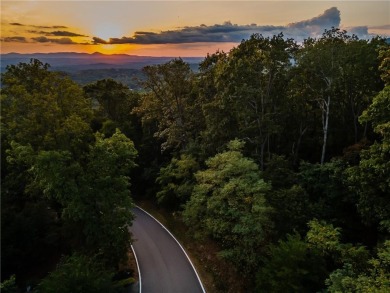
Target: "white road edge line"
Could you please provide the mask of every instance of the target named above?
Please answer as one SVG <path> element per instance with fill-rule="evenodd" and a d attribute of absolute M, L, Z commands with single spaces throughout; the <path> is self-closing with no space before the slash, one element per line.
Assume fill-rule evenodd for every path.
<path fill-rule="evenodd" d="M 142 285 L 141 272 L 140 270 L 137 256 L 133 247 L 133 245 L 131 245 L 131 248 L 133 252 L 133 256 L 134 255 L 137 267 L 139 279 L 139 293 L 142 293 Z"/>
<path fill-rule="evenodd" d="M 144 212 L 152 218 L 164 228 L 171 236 L 177 243 L 184 253 L 192 267 L 195 273 L 199 283 L 201 286 L 203 293 L 207 293 L 206 292 L 203 285 L 201 280 L 197 272 L 188 255 L 183 247 L 170 231 L 161 223 L 152 215 L 140 207 L 136 205 L 135 206 Z"/>

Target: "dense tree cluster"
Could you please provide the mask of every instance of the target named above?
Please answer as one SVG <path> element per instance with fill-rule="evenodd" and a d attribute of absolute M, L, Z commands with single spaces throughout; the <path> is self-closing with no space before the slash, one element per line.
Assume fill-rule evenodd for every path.
<path fill-rule="evenodd" d="M 227 53 L 219 52 L 207 56 L 200 65 L 199 72 L 193 73 L 180 59 L 145 69 L 147 91 L 136 109 L 144 127 L 161 147 L 161 154 L 154 158 L 160 168 L 148 173 L 149 178 L 156 178 L 154 186 L 150 188 L 160 204 L 176 212 L 181 211 L 183 219 L 197 240 L 207 238 L 216 242 L 220 248 L 219 256 L 229 261 L 240 273 L 248 291 L 256 287 L 256 292 L 313 292 L 323 290 L 331 292 L 382 292 L 389 288 L 390 273 L 386 261 L 388 256 L 390 187 L 388 125 L 390 121 L 388 81 L 388 59 L 389 45 L 382 39 L 361 40 L 335 28 L 327 31 L 318 39 L 310 38 L 299 44 L 281 34 L 270 38 L 255 34 Z"/>
<path fill-rule="evenodd" d="M 33 264 L 48 255 L 66 254 L 57 269 L 44 279 L 37 288 L 46 292 L 62 274 L 74 267 L 81 284 L 94 278 L 100 281 L 93 286 L 112 289 L 112 270 L 121 262 L 130 242 L 127 226 L 132 222 L 129 176 L 134 197 L 155 199 L 158 204 L 180 216 L 194 236 L 194 241 L 211 240 L 219 247 L 219 256 L 236 268 L 246 292 L 385 292 L 390 290 L 390 147 L 390 122 L 389 45 L 381 38 L 362 40 L 334 27 L 316 39 L 310 38 L 299 44 L 281 34 L 270 38 L 255 34 L 227 53 L 217 52 L 206 57 L 196 73 L 180 59 L 144 68 L 143 92 L 137 93 L 112 80 L 102 80 L 82 88 L 37 61 L 10 67 L 2 77 L 2 215 L 3 277 L 12 278 L 1 286 L 13 289 L 13 274 L 25 276 Z M 69 278 L 68 288 L 72 288 L 74 278 Z"/>
<path fill-rule="evenodd" d="M 95 101 L 88 97 L 79 86 L 59 73 L 49 71 L 49 66 L 33 59 L 30 63 L 9 66 L 2 76 L 1 103 L 2 151 L 2 195 L 1 199 L 2 261 L 2 280 L 16 274 L 12 279 L 20 287 L 36 285 L 49 269 L 53 269 L 57 260 L 64 255 L 60 265 L 39 286 L 39 292 L 86 292 L 86 286 L 91 286 L 88 292 L 97 292 L 96 288 L 104 285 L 99 292 L 110 292 L 116 288 L 111 276 L 127 257 L 131 239 L 128 229 L 133 218 L 131 210 L 133 204 L 130 195 L 130 172 L 134 168 L 137 154 L 133 141 L 117 129 L 110 132 L 102 126 L 98 129 L 93 129 L 93 120 L 101 119 L 103 106 L 111 116 L 119 108 L 111 107 L 111 97 L 101 97 L 98 108 L 91 106 Z M 117 120 L 128 122 L 121 127 L 128 132 L 130 122 L 118 115 Z M 129 94 L 120 97 L 128 104 L 131 99 Z M 128 90 L 117 85 L 125 94 Z M 67 279 L 62 277 L 72 271 Z"/>

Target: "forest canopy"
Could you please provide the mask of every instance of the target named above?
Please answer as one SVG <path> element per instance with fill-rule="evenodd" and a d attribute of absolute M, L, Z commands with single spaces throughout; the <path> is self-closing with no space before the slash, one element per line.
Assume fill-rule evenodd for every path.
<path fill-rule="evenodd" d="M 145 78 L 139 81 L 140 91 L 133 91 L 124 85 L 111 79 L 100 80 L 81 87 L 60 72 L 51 71 L 49 65 L 36 60 L 9 66 L 1 78 L 2 238 L 2 291 L 20 292 L 29 284 L 41 292 L 51 292 L 62 274 L 75 273 L 80 284 L 108 292 L 116 292 L 114 276 L 126 259 L 131 239 L 128 229 L 134 219 L 131 210 L 134 201 L 149 199 L 181 219 L 193 236 L 192 241 L 200 246 L 210 240 L 217 248 L 216 258 L 226 261 L 237 277 L 229 280 L 214 269 L 209 271 L 216 280 L 215 292 L 232 292 L 229 288 L 245 292 L 383 292 L 390 291 L 390 79 L 389 44 L 380 37 L 364 40 L 334 27 L 316 39 L 310 38 L 299 44 L 281 34 L 270 37 L 255 34 L 228 52 L 218 51 L 206 56 L 195 72 L 181 58 L 143 68 Z M 72 291 L 74 278 L 67 278 L 58 292 Z M 49 273 L 33 272 L 37 262 Z"/>

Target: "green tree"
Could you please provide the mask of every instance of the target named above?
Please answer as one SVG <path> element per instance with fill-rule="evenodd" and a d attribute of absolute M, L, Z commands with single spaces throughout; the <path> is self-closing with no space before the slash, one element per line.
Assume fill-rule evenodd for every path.
<path fill-rule="evenodd" d="M 280 132 L 281 128 L 279 121 L 283 114 L 284 96 L 287 88 L 287 72 L 291 65 L 290 60 L 296 47 L 295 43 L 290 39 L 284 40 L 282 33 L 269 39 L 255 33 L 249 40 L 245 40 L 237 47 L 231 50 L 227 58 L 219 58 L 214 77 L 217 90 L 215 99 L 211 103 L 218 102 L 217 107 L 222 109 L 222 113 L 230 112 L 227 117 L 232 117 L 229 119 L 225 118 L 221 121 L 208 119 L 219 124 L 223 121 L 228 124 L 221 127 L 208 126 L 208 128 L 226 132 L 228 128 L 231 135 L 239 135 L 240 139 L 245 139 L 252 150 L 252 154 L 260 163 L 260 169 L 264 169 L 264 162 L 266 153 L 270 158 L 272 145 L 277 140 L 272 138 Z"/>
<path fill-rule="evenodd" d="M 298 232 L 303 233 L 306 231 L 307 223 L 314 215 L 313 207 L 310 202 L 307 192 L 299 185 L 294 185 L 290 188 L 285 188 L 277 190 L 273 190 L 266 195 L 267 202 L 272 208 L 271 218 L 275 225 L 274 233 L 280 238 L 289 233 Z"/>
<path fill-rule="evenodd" d="M 33 169 L 39 152 L 50 151 L 66 152 L 75 160 L 81 160 L 88 150 L 89 143 L 94 139 L 89 125 L 92 114 L 89 100 L 85 98 L 80 87 L 62 74 L 49 71 L 49 64 L 44 64 L 38 60 L 32 60 L 28 63 L 8 66 L 1 78 L 2 87 L 1 92 L 1 122 L 2 164 L 1 168 L 2 188 L 2 212 L 1 217 L 2 232 L 7 236 L 2 243 L 4 248 L 2 273 L 2 277 L 12 274 L 16 274 L 17 281 L 24 278 L 39 264 L 45 268 L 49 259 L 53 260 L 59 252 L 60 247 L 67 247 L 67 239 L 59 240 L 61 236 L 61 223 L 57 216 L 58 206 L 55 202 L 42 197 L 42 192 L 34 182 Z"/>
<path fill-rule="evenodd" d="M 389 201 L 390 188 L 390 156 L 390 86 L 386 86 L 374 99 L 372 103 L 360 118 L 362 122 L 370 122 L 373 126 L 375 132 L 380 136 L 378 140 L 366 150 L 360 152 L 361 160 L 358 166 L 351 167 L 346 172 L 351 189 L 357 193 L 358 197 L 358 209 L 365 222 L 373 224 L 378 223 L 389 232 L 390 230 L 390 199 Z"/>
<path fill-rule="evenodd" d="M 244 144 L 237 139 L 229 143 L 228 150 L 207 160 L 206 164 L 208 168 L 195 174 L 197 182 L 190 200 L 186 203 L 183 215 L 186 223 L 202 233 L 210 236 L 216 240 L 222 247 L 221 255 L 235 264 L 246 273 L 252 272 L 258 263 L 257 255 L 264 245 L 271 226 L 269 219 L 270 210 L 265 201 L 264 195 L 270 188 L 260 176 L 258 166 L 251 160 L 243 156 L 240 150 Z"/>
<path fill-rule="evenodd" d="M 256 292 L 316 292 L 322 288 L 323 282 L 327 275 L 325 261 L 315 248 L 310 247 L 306 242 L 302 240 L 298 234 L 293 235 L 288 235 L 285 241 L 280 240 L 277 244 L 271 245 L 267 254 L 263 261 L 264 263 L 256 274 Z"/>
<path fill-rule="evenodd" d="M 304 41 L 303 49 L 297 59 L 298 66 L 303 67 L 305 72 L 301 75 L 308 79 L 307 81 L 313 98 L 317 103 L 321 111 L 322 130 L 323 136 L 321 158 L 321 164 L 325 163 L 325 156 L 326 152 L 329 128 L 329 122 L 331 111 L 331 106 L 334 102 L 336 92 L 335 85 L 340 74 L 341 64 L 341 58 L 344 54 L 345 43 L 349 38 L 345 31 L 341 31 L 338 29 L 334 28 L 331 30 L 326 30 L 322 37 L 317 41 L 310 38 Z"/>
<path fill-rule="evenodd" d="M 18 207 L 9 203 L 9 199 L 2 199 L 1 227 L 2 235 L 2 239 L 1 243 L 2 247 L 2 278 L 8 278 L 11 274 L 15 274 L 19 281 L 27 274 L 32 271 L 36 270 L 38 264 L 43 266 L 47 265 L 50 261 L 49 259 L 55 259 L 61 244 L 60 239 L 60 228 L 55 220 L 55 213 L 47 208 L 47 204 L 43 202 L 26 202 L 23 207 Z"/>
<path fill-rule="evenodd" d="M 287 154 L 292 157 L 294 165 L 297 166 L 300 159 L 315 161 L 317 153 L 313 149 L 313 145 L 318 144 L 317 137 L 318 128 L 317 123 L 317 103 L 310 98 L 311 88 L 307 86 L 306 75 L 302 73 L 302 67 L 298 65 L 294 65 L 289 72 L 290 80 L 288 83 L 285 102 L 286 106 L 289 110 L 284 113 L 283 117 L 285 117 L 283 125 L 286 133 L 284 137 L 285 139 L 290 137 L 290 144 L 286 144 L 290 149 Z M 299 57 L 303 49 L 301 47 L 298 51 L 294 52 L 294 59 L 299 60 Z"/>
<path fill-rule="evenodd" d="M 130 181 L 129 172 L 136 166 L 134 161 L 137 155 L 137 151 L 134 146 L 134 143 L 118 130 L 111 138 L 105 138 L 98 136 L 95 144 L 91 149 L 89 156 L 89 161 L 86 168 L 86 179 L 87 184 L 84 188 L 84 192 L 92 202 L 87 204 L 84 211 L 80 216 L 86 223 L 84 230 L 87 237 L 87 245 L 97 250 L 103 250 L 105 259 L 115 266 L 120 260 L 126 259 L 130 244 L 130 234 L 128 229 L 133 219 L 133 215 L 131 211 L 133 205 L 130 190 Z M 91 190 L 91 186 L 95 187 Z"/>
<path fill-rule="evenodd" d="M 321 220 L 324 220 L 337 226 L 342 227 L 345 232 L 345 236 L 351 241 L 362 242 L 367 243 L 371 238 L 370 228 L 365 225 L 356 225 L 362 222 L 357 207 L 358 199 L 357 195 L 348 188 L 348 176 L 344 173 L 348 168 L 347 163 L 339 159 L 335 159 L 330 162 L 326 162 L 323 164 L 318 164 L 301 163 L 298 182 L 308 195 L 310 210 L 310 214 Z"/>
<path fill-rule="evenodd" d="M 79 155 L 87 149 L 88 142 L 92 139 L 92 133 L 89 125 L 92 112 L 89 100 L 85 98 L 79 86 L 59 73 L 49 71 L 49 65 L 34 59 L 29 63 L 8 66 L 6 71 L 1 78 L 2 87 L 1 92 L 1 109 L 3 142 L 6 150 L 9 142 L 15 141 L 23 145 L 29 144 L 36 150 L 50 150 L 59 149 L 72 151 L 75 155 Z"/>
<path fill-rule="evenodd" d="M 228 54 L 218 51 L 211 55 L 207 55 L 205 59 L 201 62 L 199 68 L 200 72 L 198 76 L 198 81 L 197 85 L 199 94 L 199 100 L 202 105 L 201 107 L 205 121 L 205 125 L 203 130 L 201 133 L 201 141 L 202 147 L 208 156 L 212 156 L 221 151 L 227 142 L 238 136 L 238 126 L 234 116 L 233 105 L 226 102 L 220 92 L 218 81 L 224 82 L 223 79 L 219 79 L 219 77 L 223 71 L 228 60 Z"/>
<path fill-rule="evenodd" d="M 381 62 L 379 68 L 381 72 L 381 77 L 383 81 L 384 81 L 386 85 L 390 85 L 390 47 L 387 43 L 387 46 L 383 46 L 383 49 L 382 47 L 379 54 L 379 58 Z"/>
<path fill-rule="evenodd" d="M 112 280 L 113 273 L 107 270 L 102 263 L 99 262 L 96 258 L 79 254 L 75 254 L 63 258 L 55 270 L 42 280 L 38 287 L 37 292 L 53 292 L 64 293 L 73 292 L 78 293 L 99 292 L 103 293 L 115 292 Z"/>
<path fill-rule="evenodd" d="M 130 171 L 135 165 L 134 160 L 137 153 L 131 140 L 118 131 L 111 138 L 105 138 L 101 134 L 96 134 L 96 143 L 92 145 L 85 165 L 73 160 L 68 152 L 50 151 L 40 152 L 32 169 L 35 179 L 34 185 L 41 189 L 47 198 L 56 200 L 62 207 L 62 217 L 81 225 L 85 239 L 85 251 L 96 253 L 101 252 L 104 260 L 111 266 L 116 266 L 121 260 L 125 259 L 130 243 L 130 236 L 128 229 L 133 218 L 131 210 L 132 202 L 130 195 L 130 179 L 128 175 Z"/>
<path fill-rule="evenodd" d="M 367 292 L 378 293 L 390 291 L 390 241 L 386 241 L 382 247 L 378 249 L 377 257 L 371 258 L 366 264 L 364 270 L 357 270 L 349 263 L 345 263 L 343 267 L 332 272 L 326 282 L 328 291 L 332 293 L 343 292 L 354 292 L 363 293 Z"/>
<path fill-rule="evenodd" d="M 141 115 L 143 123 L 154 121 L 157 123 L 157 131 L 153 134 L 162 141 L 161 150 L 163 151 L 167 149 L 175 151 L 184 149 L 191 140 L 195 138 L 196 134 L 196 130 L 202 123 L 201 111 L 195 102 L 195 97 L 192 91 L 193 89 L 194 75 L 191 70 L 189 65 L 180 59 L 175 59 L 165 64 L 152 66 L 148 66 L 143 69 L 146 79 L 142 84 L 146 92 L 142 97 L 140 105 L 135 111 Z"/>
<path fill-rule="evenodd" d="M 374 38 L 370 40 L 360 40 L 353 36 L 346 44 L 339 85 L 341 98 L 337 106 L 343 110 L 343 114 L 338 119 L 339 123 L 345 124 L 344 130 L 337 136 L 335 144 L 347 137 L 349 142 L 356 143 L 367 135 L 367 126 L 359 124 L 359 117 L 362 113 L 369 105 L 376 94 L 382 89 L 383 85 L 380 76 L 378 54 L 378 47 L 384 46 L 384 40 L 379 38 Z M 348 132 L 355 134 L 352 137 Z"/>
<path fill-rule="evenodd" d="M 334 228 L 333 225 L 327 223 L 323 221 L 313 220 L 308 223 L 309 229 L 306 236 L 308 243 L 317 248 L 321 251 L 321 253 L 325 255 L 333 253 L 340 250 L 340 246 L 341 228 Z"/>
<path fill-rule="evenodd" d="M 361 152 L 361 160 L 358 166 L 351 167 L 346 171 L 351 188 L 359 195 L 358 209 L 364 220 L 369 223 L 379 223 L 381 227 L 389 232 L 390 230 L 390 216 L 389 212 L 390 208 L 390 201 L 388 197 L 390 193 L 390 180 L 388 175 L 390 171 L 390 165 L 389 161 L 390 155 L 390 88 L 388 81 L 389 62 L 387 57 L 389 53 L 388 44 L 381 52 L 380 57 L 381 61 L 380 68 L 383 80 L 386 84 L 385 88 L 373 99 L 372 103 L 363 113 L 360 117 L 360 123 L 371 123 L 375 132 L 380 137 L 370 148 Z"/>
<path fill-rule="evenodd" d="M 93 101 L 95 116 L 93 121 L 95 129 L 100 131 L 101 128 L 108 135 L 115 133 L 115 128 L 119 128 L 126 136 L 139 140 L 141 131 L 140 126 L 140 122 L 136 114 L 132 113 L 134 108 L 138 105 L 140 97 L 139 93 L 131 91 L 128 87 L 111 79 L 104 79 L 83 87 L 85 94 Z"/>
<path fill-rule="evenodd" d="M 6 293 L 17 293 L 18 291 L 16 284 L 15 274 L 10 277 L 10 279 L 2 281 L 0 286 L 1 292 Z"/>
<path fill-rule="evenodd" d="M 341 243 L 342 231 L 339 227 L 335 227 L 331 224 L 329 224 L 324 221 L 319 221 L 315 219 L 308 223 L 309 229 L 306 235 L 306 241 L 310 247 L 315 248 L 327 261 L 328 270 L 331 271 L 348 263 L 357 272 L 361 272 L 366 269 L 367 263 L 369 259 L 369 251 L 364 246 L 358 245 L 354 245 L 350 243 Z"/>
<path fill-rule="evenodd" d="M 313 132 L 311 136 L 319 136 L 314 140 L 315 144 L 321 137 L 316 127 L 321 121 L 322 147 L 320 159 L 321 165 L 335 153 L 340 153 L 342 149 L 351 144 L 356 143 L 365 136 L 366 128 L 359 125 L 358 118 L 382 86 L 378 69 L 378 54 L 377 49 L 383 45 L 384 40 L 376 38 L 369 41 L 359 39 L 355 36 L 351 36 L 336 27 L 326 31 L 320 39 L 307 39 L 295 55 L 296 65 L 291 86 L 291 97 L 299 102 L 300 107 L 305 115 L 297 113 L 300 121 L 300 138 L 304 133 Z M 305 123 L 303 119 L 309 119 Z"/>
<path fill-rule="evenodd" d="M 199 165 L 193 157 L 186 155 L 181 155 L 180 159 L 172 158 L 171 162 L 166 167 L 162 167 L 156 180 L 161 187 L 160 191 L 156 195 L 158 202 L 172 209 L 178 209 L 190 198 L 195 182 L 194 174 L 200 169 Z"/>

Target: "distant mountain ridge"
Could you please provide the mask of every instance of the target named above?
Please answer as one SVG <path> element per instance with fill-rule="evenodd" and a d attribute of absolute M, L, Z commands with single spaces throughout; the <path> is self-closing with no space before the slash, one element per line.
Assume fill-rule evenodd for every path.
<path fill-rule="evenodd" d="M 57 53 L 39 53 L 29 54 L 13 53 L 1 54 L 1 71 L 3 71 L 7 65 L 14 65 L 23 62 L 29 62 L 31 58 L 38 59 L 45 63 L 49 63 L 53 69 L 68 70 L 102 69 L 115 68 L 125 68 L 140 69 L 145 66 L 159 64 L 167 62 L 175 58 L 176 57 L 160 57 L 144 56 L 121 54 L 115 54 L 109 55 L 96 52 L 91 54 L 87 53 L 65 52 L 59 52 Z M 198 64 L 205 58 L 199 57 L 183 57 L 182 59 L 186 62 L 192 64 Z"/>
<path fill-rule="evenodd" d="M 140 89 L 139 80 L 143 80 L 144 76 L 141 70 L 144 66 L 166 63 L 176 57 L 158 57 L 118 54 L 108 55 L 96 52 L 91 54 L 86 53 L 64 52 L 58 53 L 45 53 L 25 54 L 15 53 L 1 54 L 1 72 L 5 72 L 7 65 L 15 65 L 22 62 L 27 63 L 32 59 L 37 59 L 44 63 L 50 64 L 52 70 L 65 72 L 71 79 L 81 85 L 95 82 L 98 80 L 110 78 L 122 83 L 132 89 L 136 90 Z M 197 57 L 184 57 L 183 60 L 188 63 L 194 71 L 198 70 L 199 63 L 205 58 Z"/>

